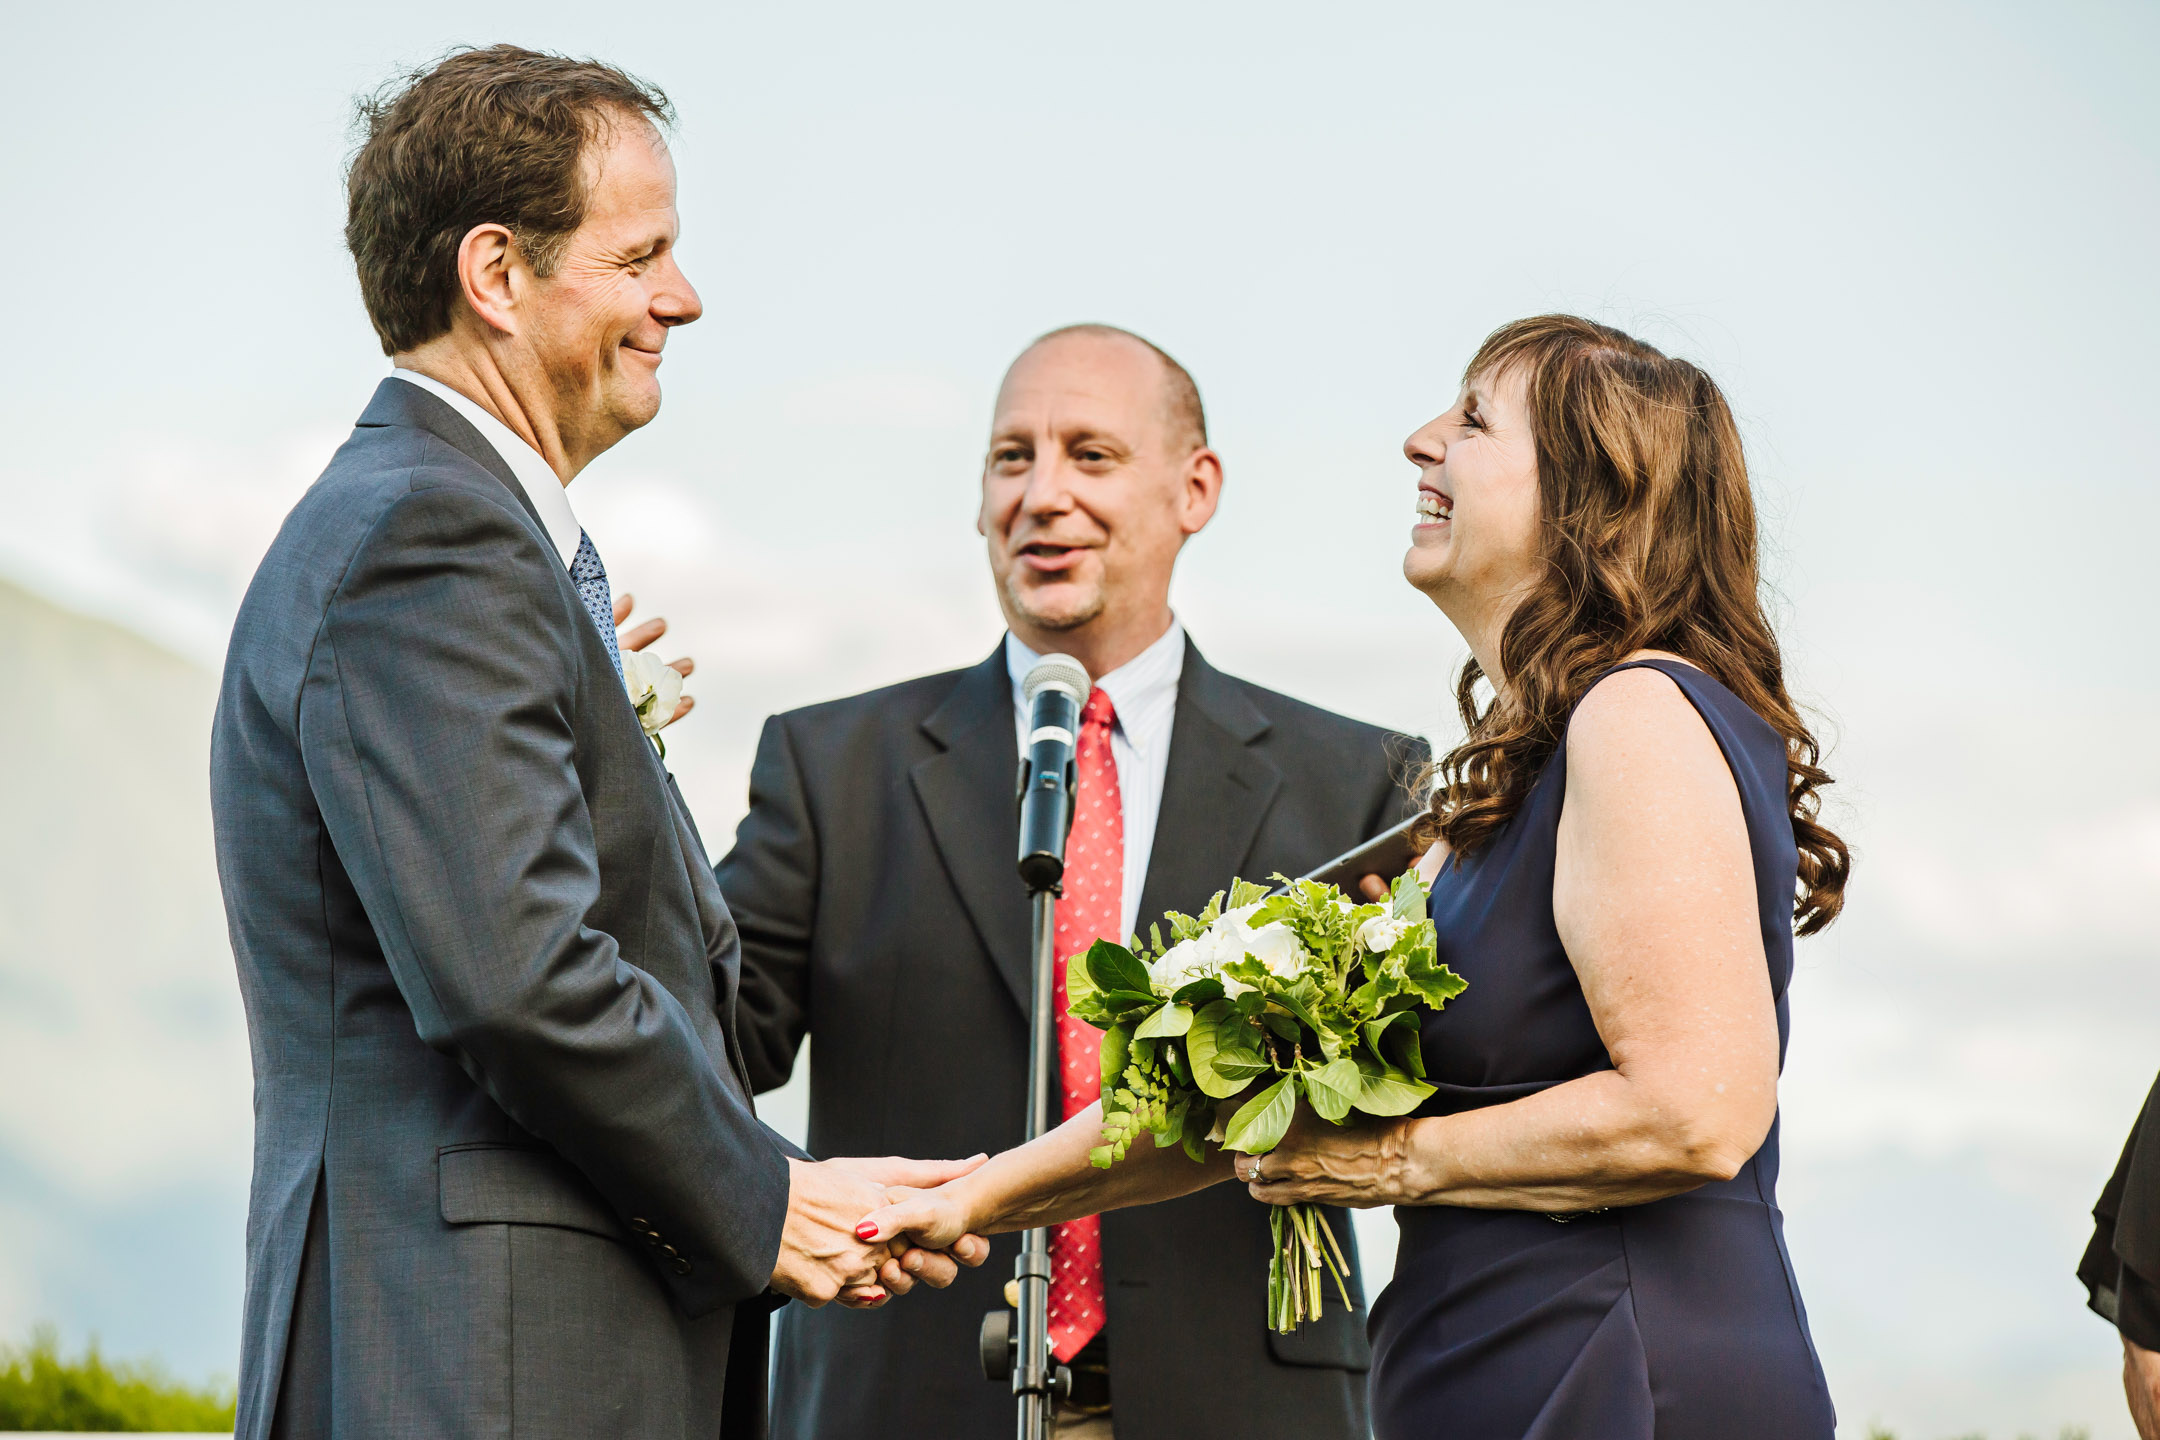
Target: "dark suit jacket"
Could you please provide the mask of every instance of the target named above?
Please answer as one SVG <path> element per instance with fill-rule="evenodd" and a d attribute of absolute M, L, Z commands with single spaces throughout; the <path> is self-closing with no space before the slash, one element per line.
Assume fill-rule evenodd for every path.
<path fill-rule="evenodd" d="M 719 1425 L 735 1309 L 766 1291 L 787 1206 L 787 1150 L 756 1118 L 732 1029 L 739 975 L 736 933 L 700 843 L 546 532 L 504 463 L 450 406 L 403 381 L 384 380 L 349 440 L 287 519 L 249 587 L 229 647 L 211 748 L 212 790 L 220 874 L 254 1053 L 256 1124 L 240 1378 L 239 1435 L 712 1437 Z"/>
<path fill-rule="evenodd" d="M 810 1138 L 815 1153 L 956 1156 L 1011 1147 L 1023 1138 L 1030 915 L 1015 868 L 1017 746 L 1009 676 L 1001 649 L 980 664 L 768 720 L 751 776 L 751 808 L 718 875 L 744 937 L 741 1033 L 757 1089 L 786 1081 L 804 1033 L 813 1033 Z M 1183 1440 L 1224 1430 L 1228 1408 L 1267 1433 L 1309 1440 L 1365 1435 L 1363 1306 L 1290 1337 L 1271 1337 L 1264 1323 L 1268 1214 L 1236 1185 L 1222 1185 L 1169 1203 L 1103 1217 L 1112 1397 L 1119 1440 Z M 1298 874 L 1396 821 L 1408 802 L 1398 780 L 1423 747 L 1224 675 L 1187 647 L 1158 826 L 1140 916 L 1196 910 L 1233 875 Z M 792 1309 L 782 1320 L 773 1404 L 776 1436 L 839 1440 L 908 1436 L 1005 1438 L 1014 1423 L 1010 1392 L 981 1378 L 975 1330 L 1010 1275 L 1018 1237 L 1001 1237 L 992 1259 L 944 1293 L 921 1291 L 876 1313 Z"/>

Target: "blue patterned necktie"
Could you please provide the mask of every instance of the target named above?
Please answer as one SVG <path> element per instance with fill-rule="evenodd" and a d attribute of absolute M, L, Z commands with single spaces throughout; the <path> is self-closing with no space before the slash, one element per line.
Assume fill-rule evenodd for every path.
<path fill-rule="evenodd" d="M 588 534 L 581 530 L 581 542 L 569 572 L 585 608 L 598 628 L 608 655 L 620 679 L 622 675 L 622 665 L 618 648 L 610 588 L 604 566 Z"/>

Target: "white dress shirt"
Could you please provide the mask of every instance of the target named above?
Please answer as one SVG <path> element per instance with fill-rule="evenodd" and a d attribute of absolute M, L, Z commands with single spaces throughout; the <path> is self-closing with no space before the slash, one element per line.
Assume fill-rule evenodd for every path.
<path fill-rule="evenodd" d="M 566 488 L 543 457 L 502 422 L 470 398 L 432 378 L 401 367 L 392 370 L 392 377 L 435 395 L 469 421 L 510 470 L 538 514 L 566 570 L 573 564 L 580 547 L 583 531 L 568 501 Z"/>
<path fill-rule="evenodd" d="M 1094 682 L 1108 694 L 1115 713 L 1110 746 L 1119 784 L 1123 825 L 1123 858 L 1121 938 L 1135 932 L 1160 809 L 1185 651 L 1185 633 L 1175 616 L 1165 634 L 1132 660 Z M 1014 700 L 1016 737 L 1024 753 L 1029 716 L 1021 688 L 1026 673 L 1041 656 L 1008 632 L 1004 646 Z"/>

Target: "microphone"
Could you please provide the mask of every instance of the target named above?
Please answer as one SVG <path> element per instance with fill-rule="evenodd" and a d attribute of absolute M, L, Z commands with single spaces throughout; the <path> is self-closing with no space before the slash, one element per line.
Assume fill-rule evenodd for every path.
<path fill-rule="evenodd" d="M 1093 687 L 1085 667 L 1068 655 L 1054 654 L 1041 657 L 1026 674 L 1021 687 L 1029 718 L 1018 779 L 1019 823 L 1018 872 L 1032 894 L 1055 891 L 1061 883 L 1067 835 L 1072 821 L 1077 780 L 1074 754 L 1080 713 Z"/>

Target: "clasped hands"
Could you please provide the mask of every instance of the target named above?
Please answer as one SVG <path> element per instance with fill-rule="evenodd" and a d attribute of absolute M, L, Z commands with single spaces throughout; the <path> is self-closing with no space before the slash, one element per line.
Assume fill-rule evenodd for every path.
<path fill-rule="evenodd" d="M 978 1266 L 989 1256 L 988 1241 L 977 1235 L 959 1232 L 937 1244 L 917 1244 L 901 1236 L 877 1237 L 864 1222 L 867 1215 L 923 1188 L 940 1186 L 974 1171 L 987 1157 L 979 1155 L 960 1161 L 918 1161 L 900 1157 L 834 1159 L 821 1162 L 790 1160 L 789 1202 L 779 1254 L 771 1279 L 771 1288 L 815 1308 L 836 1300 L 854 1309 L 875 1309 L 920 1283 L 944 1289 L 957 1277 L 959 1265 Z"/>

